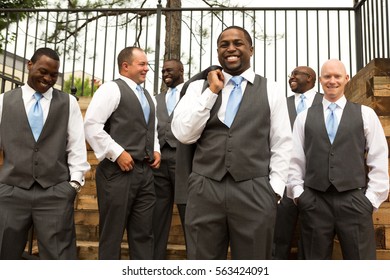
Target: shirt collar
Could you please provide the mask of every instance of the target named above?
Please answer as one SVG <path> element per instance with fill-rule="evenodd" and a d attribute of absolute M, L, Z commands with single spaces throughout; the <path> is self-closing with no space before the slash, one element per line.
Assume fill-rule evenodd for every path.
<path fill-rule="evenodd" d="M 345 106 L 347 101 L 345 95 L 344 95 L 335 102 L 331 102 L 329 101 L 325 98 L 323 98 L 323 105 L 325 111 L 328 108 L 329 104 L 334 103 L 336 103 L 339 108 L 344 109 Z"/>
<path fill-rule="evenodd" d="M 295 99 L 300 98 L 301 95 L 304 94 L 307 99 L 311 99 L 314 98 L 314 97 L 316 93 L 317 92 L 313 89 L 311 89 L 303 93 L 299 93 L 295 93 L 295 98 L 297 98 Z"/>
<path fill-rule="evenodd" d="M 255 75 L 254 71 L 250 68 L 248 69 L 239 75 L 244 78 L 244 79 L 252 84 L 254 83 Z M 225 78 L 225 87 L 228 82 L 229 82 L 232 77 L 232 75 L 227 73 L 223 70 L 222 72 Z"/>
<path fill-rule="evenodd" d="M 136 91 L 136 88 L 138 84 L 136 83 L 131 79 L 125 76 L 121 75 L 119 75 L 119 78 L 126 82 L 129 87 L 134 91 Z"/>
<path fill-rule="evenodd" d="M 32 99 L 34 94 L 38 91 L 35 90 L 26 83 L 26 84 L 22 86 L 22 90 L 23 98 L 26 99 Z M 51 100 L 52 96 L 53 89 L 51 86 L 46 92 L 42 93 L 42 97 L 48 100 Z"/>
<path fill-rule="evenodd" d="M 180 83 L 182 84 L 178 84 L 175 88 L 178 90 L 175 92 L 180 92 L 184 84 L 185 83 Z M 170 93 L 171 92 L 173 88 L 168 88 L 167 93 Z"/>

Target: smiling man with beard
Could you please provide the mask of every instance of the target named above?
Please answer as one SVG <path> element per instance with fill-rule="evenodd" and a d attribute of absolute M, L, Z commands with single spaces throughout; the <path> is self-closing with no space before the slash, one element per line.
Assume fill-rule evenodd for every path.
<path fill-rule="evenodd" d="M 0 96 L 0 110 L 1 122 L 0 127 L 1 143 L 4 159 L 0 174 L 0 259 L 20 259 L 26 243 L 28 231 L 33 223 L 36 232 L 40 259 L 76 259 L 77 255 L 74 219 L 74 200 L 78 191 L 84 183 L 84 174 L 91 168 L 88 164 L 81 111 L 75 98 L 68 94 L 53 88 L 58 78 L 60 64 L 58 55 L 54 50 L 47 48 L 41 48 L 36 51 L 27 65 L 29 73 L 27 83 L 21 87 L 5 93 Z"/>
<path fill-rule="evenodd" d="M 217 40 L 218 59 L 223 69 L 210 71 L 207 78 L 208 87 L 203 91 L 205 80 L 199 80 L 190 84 L 186 93 L 176 107 L 172 125 L 172 131 L 179 141 L 185 144 L 197 143 L 189 182 L 185 224 L 187 243 L 187 255 L 189 259 L 226 259 L 229 245 L 232 259 L 270 259 L 274 229 L 277 203 L 283 194 L 286 182 L 292 144 L 290 127 L 285 95 L 278 85 L 255 73 L 251 68 L 250 61 L 253 54 L 252 38 L 244 28 L 232 26 L 222 31 Z"/>
<path fill-rule="evenodd" d="M 184 72 L 183 65 L 181 61 L 175 59 L 171 59 L 164 62 L 162 70 L 162 77 L 163 81 L 167 87 L 166 91 L 156 96 L 157 107 L 156 111 L 158 122 L 157 127 L 161 153 L 161 163 L 160 168 L 153 170 L 154 178 L 154 183 L 156 194 L 156 203 L 153 218 L 154 244 L 154 258 L 161 260 L 166 259 L 166 252 L 172 216 L 175 186 L 176 152 L 177 140 L 173 135 L 171 129 L 171 122 L 174 108 L 179 99 L 184 80 L 183 76 Z"/>
<path fill-rule="evenodd" d="M 316 74 L 314 70 L 307 66 L 298 66 L 290 73 L 288 83 L 289 81 L 290 89 L 295 94 L 287 98 L 287 103 L 291 127 L 292 128 L 297 115 L 308 108 L 312 105 L 320 104 L 322 101 L 323 95 L 315 91 L 314 88 L 316 81 Z M 293 239 L 296 229 L 298 218 L 298 210 L 292 199 L 288 198 L 286 192 L 285 193 L 279 205 L 278 205 L 274 239 L 273 255 L 273 259 L 285 260 L 290 258 L 291 248 Z M 302 259 L 303 257 L 298 243 L 298 259 Z"/>

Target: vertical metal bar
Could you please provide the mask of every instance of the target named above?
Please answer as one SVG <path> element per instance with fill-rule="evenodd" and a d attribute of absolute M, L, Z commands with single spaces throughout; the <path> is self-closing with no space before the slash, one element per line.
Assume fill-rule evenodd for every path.
<path fill-rule="evenodd" d="M 108 15 L 106 12 L 105 19 L 106 19 L 105 26 L 106 27 L 105 30 L 104 42 L 103 55 L 103 59 L 102 63 L 103 63 L 102 67 L 103 71 L 102 73 L 103 81 L 105 78 L 105 72 L 106 68 L 105 67 L 107 48 L 108 29 Z"/>
<path fill-rule="evenodd" d="M 159 0 L 158 2 L 156 16 L 157 14 L 156 23 L 156 42 L 155 61 L 155 65 L 154 82 L 153 93 L 155 96 L 158 92 L 158 87 L 159 71 L 158 73 L 159 66 L 160 48 L 161 40 L 160 42 L 161 32 L 161 20 L 162 8 L 161 1 Z"/>
<path fill-rule="evenodd" d="M 266 43 L 267 39 L 267 35 L 265 34 L 267 34 L 266 29 L 267 31 L 266 16 L 266 12 L 265 10 L 263 11 L 264 17 L 264 37 L 263 35 L 264 39 L 264 53 L 263 62 L 264 60 L 263 67 L 264 67 L 263 70 L 264 75 L 266 78 L 266 63 L 267 53 L 266 49 L 267 47 Z"/>
<path fill-rule="evenodd" d="M 25 62 L 27 49 L 26 46 L 28 46 L 28 41 L 29 25 L 30 17 L 28 12 L 26 20 L 25 33 L 26 31 L 25 37 L 24 48 L 23 57 L 24 59 L 22 69 L 22 75 L 21 82 L 24 83 L 25 76 L 26 64 Z"/>
<path fill-rule="evenodd" d="M 200 63 L 199 68 L 200 66 L 200 72 L 202 69 L 202 55 L 203 57 L 202 53 L 204 52 L 203 43 L 203 19 L 204 15 L 203 14 L 203 10 L 201 11 L 201 15 L 200 19 L 201 17 L 200 32 L 200 50 L 199 57 L 200 55 L 199 59 Z"/>
<path fill-rule="evenodd" d="M 120 14 L 116 13 L 116 19 L 115 32 L 114 39 L 115 37 L 114 43 L 113 60 L 114 61 L 113 66 L 112 78 L 114 81 L 116 72 L 116 66 L 117 66 L 115 62 L 116 58 L 116 54 L 118 38 L 118 19 L 119 15 Z M 118 70 L 119 72 L 119 69 Z"/>
<path fill-rule="evenodd" d="M 327 10 L 327 37 L 328 54 L 328 56 L 327 58 L 330 59 L 331 55 L 330 54 L 330 48 L 331 50 L 330 43 L 330 23 L 329 14 L 329 10 Z"/>
<path fill-rule="evenodd" d="M 355 26 L 356 54 L 356 72 L 363 68 L 363 46 L 362 25 L 362 7 L 360 6 L 354 9 L 355 21 Z"/>
<path fill-rule="evenodd" d="M 95 33 L 94 50 L 93 57 L 92 68 L 93 66 L 92 73 L 92 77 L 95 77 L 96 64 L 97 48 L 97 43 L 96 38 L 98 38 L 97 34 L 98 28 L 98 24 L 99 20 L 96 20 L 95 23 Z M 95 17 L 99 16 L 98 15 L 98 12 L 97 11 Z M 104 82 L 104 79 L 102 75 L 102 82 Z M 94 90 L 94 87 L 91 89 Z"/>
<path fill-rule="evenodd" d="M 86 22 L 85 30 L 84 49 L 83 54 L 84 52 L 83 59 L 83 65 L 82 88 L 84 88 L 85 69 L 86 64 L 87 50 L 87 45 L 88 27 L 88 23 L 89 13 L 86 13 L 86 18 L 85 22 Z M 91 96 L 93 96 L 94 84 L 94 79 L 93 74 L 90 83 L 91 81 Z M 84 91 L 83 90 L 80 94 L 80 96 L 82 96 L 84 95 Z"/>
<path fill-rule="evenodd" d="M 253 33 L 252 38 L 253 36 L 253 49 L 255 50 L 256 48 L 256 25 L 254 20 L 253 27 Z M 256 72 L 256 62 L 255 64 L 256 58 L 256 50 L 255 52 L 254 50 L 252 62 L 254 72 Z M 256 11 L 253 10 L 253 17 L 255 20 L 256 16 Z"/>
<path fill-rule="evenodd" d="M 337 14 L 337 23 L 338 29 L 337 27 L 338 39 L 338 47 L 339 59 L 340 61 L 342 57 L 341 54 L 341 46 L 340 33 L 341 35 L 340 30 L 340 12 L 338 9 Z"/>
<path fill-rule="evenodd" d="M 385 3 L 386 18 L 385 23 L 386 21 L 385 27 L 386 25 L 386 33 L 385 33 L 387 37 L 387 44 L 386 42 L 387 48 L 387 56 L 384 57 L 389 58 L 390 58 L 390 32 L 389 28 L 390 24 L 389 15 L 389 5 L 388 0 L 385 0 L 386 5 Z"/>
<path fill-rule="evenodd" d="M 274 80 L 277 81 L 277 56 L 277 25 L 276 20 L 277 14 L 275 9 L 274 12 L 274 53 L 275 51 L 274 63 L 275 67 L 274 68 L 274 76 L 275 76 Z"/>
<path fill-rule="evenodd" d="M 307 9 L 306 12 L 306 46 L 307 52 L 306 61 L 306 65 L 309 65 L 309 56 L 310 52 L 309 41 L 309 18 L 308 13 L 309 13 Z"/>
<path fill-rule="evenodd" d="M 295 65 L 298 65 L 298 59 L 299 55 L 298 51 L 299 47 L 298 30 L 298 12 L 299 11 L 295 10 L 295 48 L 296 52 L 295 57 Z"/>

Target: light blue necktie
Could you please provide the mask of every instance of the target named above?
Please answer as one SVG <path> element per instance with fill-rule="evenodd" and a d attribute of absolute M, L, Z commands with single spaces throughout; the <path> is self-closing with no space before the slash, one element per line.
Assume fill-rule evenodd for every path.
<path fill-rule="evenodd" d="M 172 88 L 167 98 L 167 102 L 166 102 L 168 114 L 171 115 L 171 114 L 174 109 L 176 105 L 176 94 L 177 90 L 176 88 Z"/>
<path fill-rule="evenodd" d="M 137 94 L 139 98 L 140 102 L 144 115 L 144 117 L 147 124 L 149 119 L 150 109 L 149 104 L 145 95 L 142 88 L 141 88 L 138 84 L 136 88 L 137 90 Z"/>
<path fill-rule="evenodd" d="M 43 127 L 43 111 L 41 106 L 40 101 L 43 96 L 39 93 L 37 92 L 33 94 L 36 101 L 29 110 L 28 117 L 29 122 L 35 141 L 37 141 L 39 137 Z"/>
<path fill-rule="evenodd" d="M 234 87 L 230 94 L 227 105 L 226 110 L 224 123 L 229 127 L 230 127 L 234 119 L 239 107 L 242 98 L 242 94 L 241 83 L 243 79 L 243 77 L 239 76 L 235 76 L 230 79 L 234 83 Z"/>
<path fill-rule="evenodd" d="M 337 117 L 334 111 L 337 107 L 338 106 L 334 103 L 330 103 L 332 104 L 329 104 L 328 108 L 330 111 L 327 118 L 326 123 L 326 127 L 328 134 L 330 142 L 333 143 L 335 136 L 337 131 L 338 125 Z"/>
<path fill-rule="evenodd" d="M 298 114 L 306 109 L 306 100 L 305 102 L 306 96 L 304 94 L 300 94 L 300 102 L 298 103 L 297 110 L 296 108 L 297 114 Z"/>

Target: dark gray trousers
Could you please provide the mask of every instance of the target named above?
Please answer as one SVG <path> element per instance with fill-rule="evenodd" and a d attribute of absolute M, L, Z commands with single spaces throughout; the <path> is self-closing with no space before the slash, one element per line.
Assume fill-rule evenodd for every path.
<path fill-rule="evenodd" d="M 129 172 L 122 172 L 117 163 L 106 159 L 99 163 L 96 172 L 96 182 L 98 199 L 99 215 L 99 259 L 112 260 L 116 260 L 121 258 L 121 247 L 124 231 L 127 230 L 127 239 L 129 246 L 129 258 L 135 260 L 148 260 L 153 259 L 153 240 L 152 219 L 155 202 L 155 194 L 153 180 L 153 174 L 150 167 L 147 162 L 135 160 L 135 164 L 133 170 Z"/>
<path fill-rule="evenodd" d="M 189 188 L 185 222 L 188 259 L 226 259 L 229 245 L 230 245 L 232 259 L 270 259 L 272 246 L 276 211 L 276 197 L 267 177 L 261 177 L 236 183 L 228 173 L 221 181 L 216 181 L 192 172 L 189 178 Z"/>
<path fill-rule="evenodd" d="M 154 247 L 154 259 L 158 260 L 162 260 L 166 259 L 166 252 L 170 229 L 171 224 L 173 207 L 175 185 L 175 182 L 176 149 L 172 148 L 168 145 L 165 145 L 161 151 L 161 164 L 159 169 L 153 169 L 155 190 L 156 194 L 156 202 L 154 210 L 153 219 Z"/>
<path fill-rule="evenodd" d="M 304 255 L 306 259 L 316 260 L 325 259 L 331 259 L 332 255 L 334 238 L 337 235 L 341 248 L 344 259 L 353 260 L 369 260 L 376 259 L 376 247 L 375 236 L 372 218 L 373 208 L 372 204 L 366 197 L 364 193 L 364 189 L 358 189 L 342 192 L 337 192 L 332 186 L 330 191 L 322 192 L 306 188 L 299 198 L 298 204 L 301 222 L 301 233 Z"/>
<path fill-rule="evenodd" d="M 29 189 L 25 189 L 0 183 L 0 259 L 7 259 L 12 260 L 21 259 L 27 241 L 28 231 L 33 223 L 38 242 L 39 258 L 47 260 L 70 260 L 77 259 L 76 238 L 74 220 L 74 200 L 76 196 L 76 192 L 67 181 L 45 189 L 36 183 Z"/>

